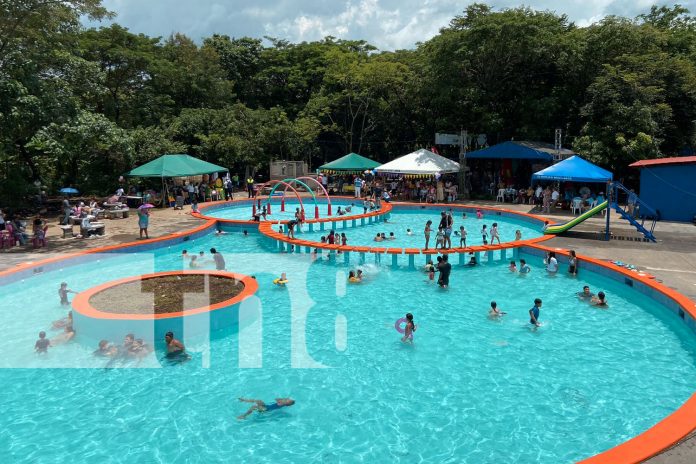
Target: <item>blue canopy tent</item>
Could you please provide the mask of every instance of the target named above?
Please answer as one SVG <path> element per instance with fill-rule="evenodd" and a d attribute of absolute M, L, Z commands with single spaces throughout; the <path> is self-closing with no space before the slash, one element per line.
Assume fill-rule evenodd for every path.
<path fill-rule="evenodd" d="M 614 178 L 612 173 L 597 166 L 576 155 L 555 164 L 533 174 L 532 179 L 543 181 L 564 181 L 577 182 L 600 183 L 610 181 Z"/>
<path fill-rule="evenodd" d="M 549 163 L 553 161 L 553 156 L 556 151 L 553 145 L 544 143 L 523 141 L 508 141 L 496 145 L 471 152 L 466 155 L 466 160 L 477 159 L 503 159 L 526 160 Z M 565 149 L 561 149 L 561 155 L 565 156 L 574 155 L 572 151 Z"/>

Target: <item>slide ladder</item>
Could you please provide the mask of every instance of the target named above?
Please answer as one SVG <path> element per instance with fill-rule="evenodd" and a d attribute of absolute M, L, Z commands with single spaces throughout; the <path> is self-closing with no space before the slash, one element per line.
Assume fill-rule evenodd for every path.
<path fill-rule="evenodd" d="M 619 182 L 612 182 L 610 193 L 611 208 L 615 210 L 620 216 L 631 224 L 649 240 L 656 243 L 654 232 L 656 223 L 660 218 L 659 212 L 648 205 L 633 192 L 629 190 Z M 620 206 L 619 197 L 625 195 L 627 198 L 627 210 Z M 631 212 L 631 205 L 634 207 Z"/>

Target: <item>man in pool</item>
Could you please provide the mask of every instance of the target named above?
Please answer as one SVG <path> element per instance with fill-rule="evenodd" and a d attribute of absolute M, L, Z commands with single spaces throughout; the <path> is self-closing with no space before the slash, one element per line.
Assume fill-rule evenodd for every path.
<path fill-rule="evenodd" d="M 167 348 L 167 357 L 174 357 L 185 354 L 185 347 L 183 343 L 174 338 L 174 333 L 170 331 L 165 334 L 165 340 Z"/>
<path fill-rule="evenodd" d="M 582 292 L 578 292 L 577 294 L 580 299 L 585 300 L 591 300 L 595 295 L 590 291 L 590 287 L 586 285 L 583 288 Z"/>
<path fill-rule="evenodd" d="M 273 411 L 285 407 L 293 406 L 296 402 L 290 398 L 276 398 L 274 403 L 268 404 L 261 400 L 243 398 L 238 398 L 240 402 L 245 402 L 254 404 L 244 413 L 236 418 L 242 420 L 255 411 L 261 413 Z"/>
<path fill-rule="evenodd" d="M 218 252 L 215 248 L 210 248 L 210 252 L 213 256 L 216 268 L 216 270 L 225 270 L 226 266 L 225 260 L 222 254 Z"/>

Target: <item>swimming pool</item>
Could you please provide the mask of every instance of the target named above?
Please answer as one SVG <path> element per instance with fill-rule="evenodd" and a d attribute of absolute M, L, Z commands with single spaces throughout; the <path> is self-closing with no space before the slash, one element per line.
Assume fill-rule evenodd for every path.
<path fill-rule="evenodd" d="M 252 221 L 252 200 L 247 200 L 232 202 L 223 202 L 210 206 L 201 205 L 201 214 L 206 217 L 223 220 L 244 221 Z M 315 204 L 310 196 L 303 198 L 302 206 L 296 198 L 286 198 L 284 202 L 284 211 L 281 210 L 281 199 L 274 197 L 271 202 L 271 213 L 266 215 L 266 220 L 271 222 L 286 221 L 294 218 L 295 213 L 301 206 L 305 209 L 306 219 L 311 220 L 315 219 Z M 352 210 L 343 217 L 348 217 L 363 214 L 364 210 L 361 200 L 354 200 L 344 197 L 331 198 L 332 216 L 328 215 L 328 204 L 325 197 L 317 197 L 317 205 L 321 219 L 337 216 L 339 206 L 344 210 L 347 206 Z M 267 205 L 267 198 L 261 198 L 262 207 Z"/>
<path fill-rule="evenodd" d="M 405 209 L 396 204 L 390 214 L 387 222 L 373 222 L 360 227 L 342 227 L 342 220 L 337 224 L 335 232 L 339 234 L 345 233 L 348 239 L 347 244 L 354 246 L 377 246 L 390 247 L 425 248 L 424 229 L 427 220 L 433 221 L 429 247 L 434 249 L 441 208 L 413 209 Z M 540 223 L 536 224 L 525 219 L 517 219 L 513 217 L 499 216 L 494 213 L 484 215 L 483 219 L 477 219 L 474 213 L 461 213 L 458 208 L 453 210 L 454 231 L 451 237 L 453 248 L 461 245 L 459 232 L 462 225 L 467 233 L 466 246 L 484 245 L 481 230 L 484 224 L 489 232 L 493 223 L 497 223 L 501 242 L 511 242 L 515 240 L 516 231 L 520 231 L 522 239 L 529 239 L 543 236 Z M 299 239 L 313 241 L 320 241 L 321 236 L 326 236 L 329 231 L 327 226 L 324 230 L 309 230 L 309 224 L 305 224 L 302 228 L 302 233 L 296 232 L 295 237 Z M 379 242 L 374 240 L 377 233 L 384 233 L 388 240 Z M 389 239 L 393 232 L 395 239 Z M 487 239 L 490 244 L 490 233 Z"/>
<path fill-rule="evenodd" d="M 2 367 L 24 367 L 0 370 L 6 409 L 0 420 L 0 450 L 14 462 L 57 459 L 84 462 L 111 459 L 143 462 L 180 460 L 262 462 L 569 462 L 597 453 L 641 432 L 681 405 L 696 388 L 696 344 L 693 334 L 674 313 L 627 286 L 585 270 L 576 279 L 566 275 L 546 276 L 539 257 L 524 255 L 535 270 L 527 277 L 510 274 L 503 263 L 488 263 L 473 268 L 454 266 L 448 291 L 437 288 L 420 270 L 371 264 L 361 265 L 368 277 L 361 285 L 346 285 L 347 272 L 357 267 L 310 255 L 272 253 L 265 237 L 233 231 L 221 236 L 210 234 L 148 252 L 98 256 L 99 260 L 40 273 L 2 287 L 0 321 L 4 330 Z M 78 291 L 129 275 L 185 268 L 180 251 L 206 251 L 214 246 L 226 256 L 229 270 L 257 277 L 262 312 L 240 329 L 213 334 L 211 340 L 183 338 L 194 359 L 185 365 L 163 366 L 154 354 L 140 365 L 151 369 L 103 369 L 105 362 L 90 355 L 95 347 L 73 343 L 54 347 L 45 358 L 31 352 L 36 333 L 64 314 L 55 292 L 63 279 Z M 288 395 L 298 401 L 294 407 L 238 422 L 234 417 L 245 410 L 237 396 L 267 399 Z M 413 312 L 418 327 L 414 346 L 402 345 L 392 324 L 407 311 Z M 577 300 L 573 295 L 585 284 L 608 293 L 610 309 L 601 311 Z M 544 300 L 539 331 L 529 329 L 527 310 L 536 296 Z M 487 307 L 493 298 L 507 314 L 500 322 L 487 319 Z M 291 281 L 285 289 L 270 283 L 283 271 Z"/>

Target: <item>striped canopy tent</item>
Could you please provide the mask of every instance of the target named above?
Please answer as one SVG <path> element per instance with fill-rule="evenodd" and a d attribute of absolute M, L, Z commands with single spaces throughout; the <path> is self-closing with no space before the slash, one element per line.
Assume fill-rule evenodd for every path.
<path fill-rule="evenodd" d="M 358 174 L 362 173 L 366 170 L 371 170 L 380 166 L 381 164 L 373 160 L 355 153 L 351 153 L 319 167 L 319 171 L 331 174 Z"/>

